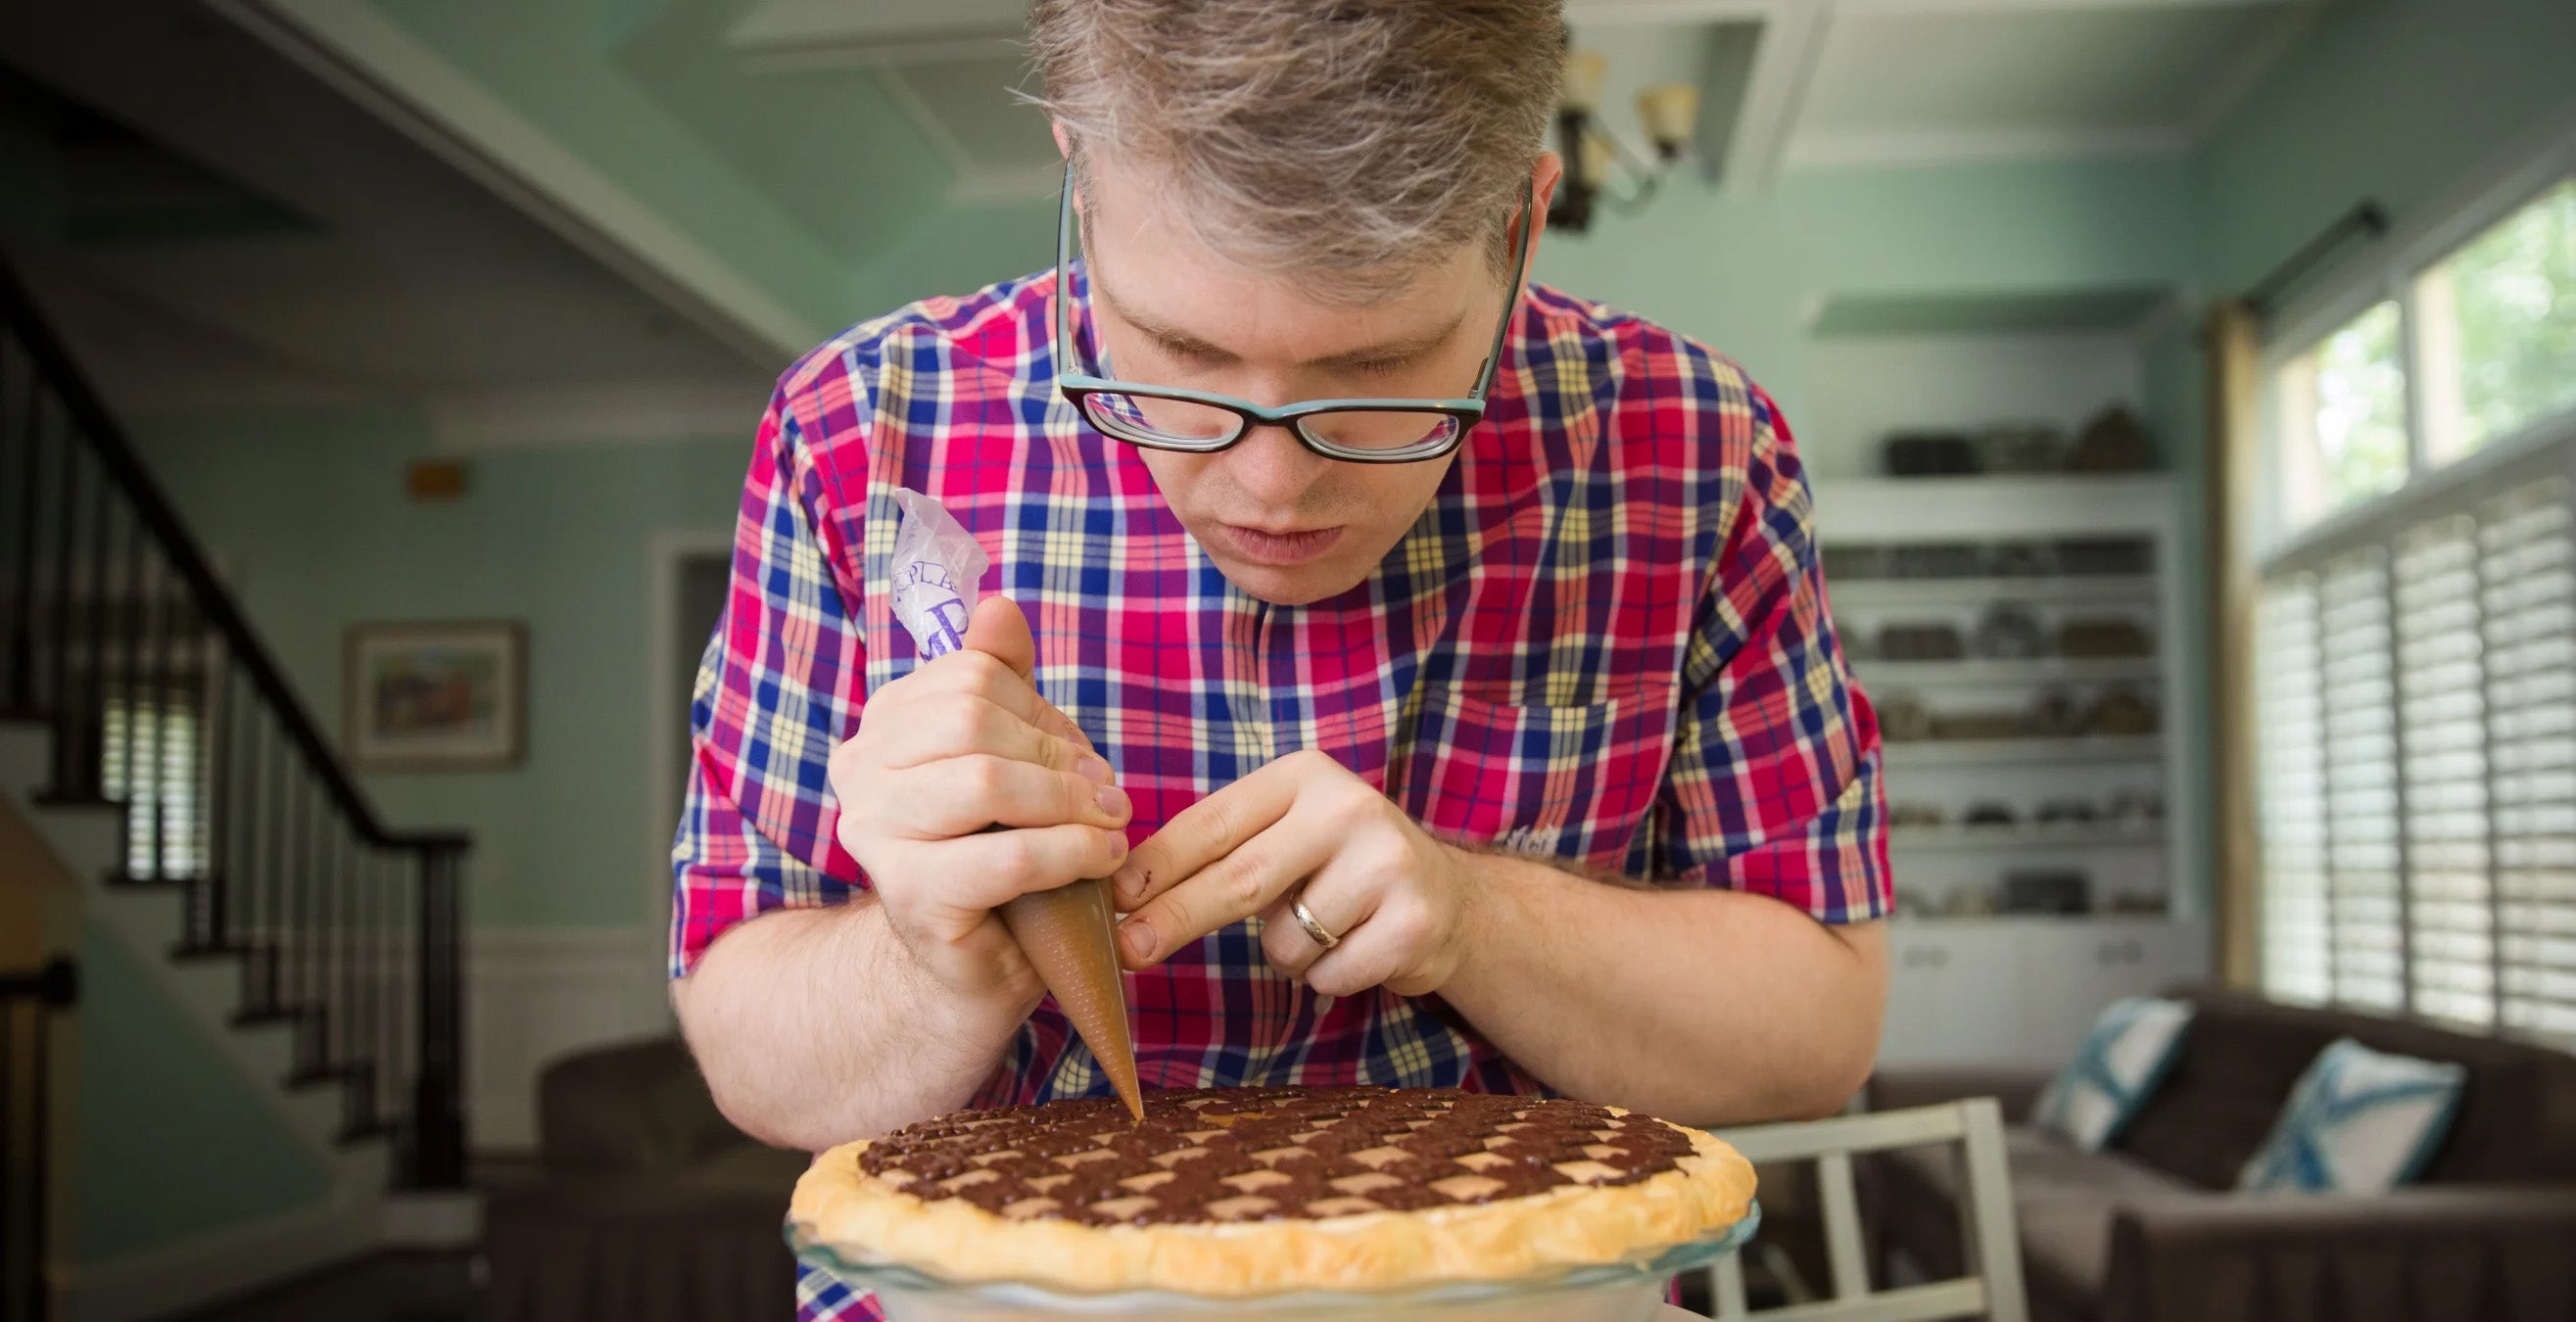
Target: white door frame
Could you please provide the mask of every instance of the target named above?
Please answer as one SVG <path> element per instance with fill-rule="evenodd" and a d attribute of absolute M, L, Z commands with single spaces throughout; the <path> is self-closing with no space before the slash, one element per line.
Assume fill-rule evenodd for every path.
<path fill-rule="evenodd" d="M 675 646 L 681 566 L 685 561 L 730 551 L 735 536 L 729 528 L 656 528 L 648 534 L 645 666 L 648 719 L 663 719 L 679 708 L 687 695 L 674 691 Z M 667 960 L 669 902 L 673 883 L 669 854 L 676 817 L 665 817 L 666 809 L 675 809 L 682 768 L 674 764 L 666 732 L 656 729 L 648 739 L 645 765 L 647 817 L 642 872 L 650 884 L 648 912 L 666 915 L 663 923 L 646 922 L 640 941 L 649 951 L 653 967 L 662 968 Z"/>

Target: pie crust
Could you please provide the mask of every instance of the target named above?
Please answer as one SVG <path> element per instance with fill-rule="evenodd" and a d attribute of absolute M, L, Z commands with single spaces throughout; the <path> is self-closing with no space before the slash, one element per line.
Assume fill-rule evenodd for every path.
<path fill-rule="evenodd" d="M 1535 1279 L 1574 1267 L 1634 1260 L 1721 1232 L 1747 1215 L 1756 1182 L 1749 1162 L 1713 1136 L 1609 1106 L 1430 1089 L 1285 1088 L 1150 1093 L 1141 1126 L 1115 1100 L 1083 1099 L 1004 1111 L 960 1113 L 822 1153 L 798 1184 L 789 1214 L 808 1238 L 855 1262 L 897 1263 L 952 1282 L 1018 1281 L 1077 1291 L 1144 1289 L 1220 1297 L 1303 1291 L 1380 1291 L 1445 1282 Z"/>

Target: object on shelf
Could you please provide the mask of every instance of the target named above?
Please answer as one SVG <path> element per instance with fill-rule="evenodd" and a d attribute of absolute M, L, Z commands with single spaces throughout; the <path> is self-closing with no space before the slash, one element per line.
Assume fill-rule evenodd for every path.
<path fill-rule="evenodd" d="M 2009 913 L 2084 914 L 2091 910 L 2089 875 L 2078 869 L 2033 869 L 2008 872 L 2002 880 L 2001 911 Z"/>
<path fill-rule="evenodd" d="M 2045 824 L 2067 824 L 2090 823 L 2096 821 L 2097 811 L 2091 802 L 2070 798 L 2060 798 L 2043 802 L 2035 812 L 2035 821 Z"/>
<path fill-rule="evenodd" d="M 2113 794 L 2107 809 L 2107 818 L 2119 822 L 2150 822 L 2163 820 L 2164 806 L 2162 794 L 2150 789 L 2122 789 Z"/>
<path fill-rule="evenodd" d="M 1974 474 L 1980 471 L 1978 450 L 1968 436 L 1942 430 L 1892 433 L 1883 444 L 1883 460 L 1886 471 L 1890 476 L 1907 477 Z"/>
<path fill-rule="evenodd" d="M 2114 404 L 2089 421 L 2064 459 L 2068 471 L 2091 473 L 2130 473 L 2146 471 L 2152 462 L 2152 444 L 2141 422 L 2124 406 Z"/>
<path fill-rule="evenodd" d="M 1890 547 L 1887 564 L 1889 576 L 1899 578 L 1969 578 L 1984 573 L 1985 557 L 1982 548 L 1974 544 L 1952 543 L 1915 543 Z"/>
<path fill-rule="evenodd" d="M 2078 538 L 2060 540 L 2054 545 L 2054 556 L 2058 572 L 2072 576 L 2133 576 L 2151 573 L 2153 566 L 2152 546 L 2147 540 L 2138 538 Z"/>
<path fill-rule="evenodd" d="M 1967 917 L 1991 915 L 1999 905 L 1996 893 L 1991 885 L 1963 884 L 1952 888 L 1942 911 L 1948 916 Z"/>
<path fill-rule="evenodd" d="M 1890 742 L 1903 742 L 1930 739 L 1933 734 L 1933 720 L 1927 709 L 1911 696 L 1899 694 L 1880 700 L 1877 710 L 1883 740 Z"/>
<path fill-rule="evenodd" d="M 1986 573 L 1996 577 L 2041 577 L 2055 573 L 2055 562 L 2048 546 L 2027 542 L 2003 542 L 1989 547 L 1986 554 Z"/>
<path fill-rule="evenodd" d="M 2023 718 L 2023 733 L 2036 738 L 2071 738 L 2081 732 L 2081 718 L 2072 696 L 2061 690 L 2051 689 L 2037 696 Z"/>
<path fill-rule="evenodd" d="M 2038 618 L 2026 608 L 2005 604 L 1991 607 L 1977 624 L 1974 640 L 1974 651 L 1977 656 L 1990 659 L 2033 659 L 2046 655 L 2049 639 Z"/>
<path fill-rule="evenodd" d="M 1922 804 L 1897 804 L 1890 809 L 1888 820 L 1891 827 L 1938 827 L 1944 822 L 1944 814 L 1938 807 Z"/>
<path fill-rule="evenodd" d="M 1940 740 L 1997 740 L 2014 738 L 2021 733 L 2023 721 L 2019 714 L 2007 711 L 1992 712 L 1973 712 L 1935 715 L 1931 721 L 1931 737 Z"/>
<path fill-rule="evenodd" d="M 1883 578 L 1888 574 L 1887 557 L 1884 548 L 1876 545 L 1846 545 L 1825 545 L 1821 551 L 1821 565 L 1827 581 Z"/>
<path fill-rule="evenodd" d="M 2161 916 L 2170 912 L 2168 896 L 2157 892 L 2134 890 L 2122 890 L 2112 894 L 2105 906 L 2105 912 L 2126 915 Z"/>
<path fill-rule="evenodd" d="M 2156 733 L 2160 725 L 2160 715 L 2154 702 L 2132 688 L 2121 686 L 2107 689 L 2098 696 L 2088 710 L 2084 719 L 2084 733 L 2103 736 L 2132 737 Z"/>
<path fill-rule="evenodd" d="M 2059 628 L 2057 652 L 2069 658 L 2096 659 L 2141 657 L 2153 654 L 2153 642 L 2147 631 L 2132 620 L 2121 618 L 2068 619 Z"/>
<path fill-rule="evenodd" d="M 1882 627 L 1877 640 L 1878 655 L 1887 661 L 1944 661 L 1961 659 L 1966 651 L 1959 629 L 1949 624 L 1890 624 Z"/>
<path fill-rule="evenodd" d="M 1977 448 L 1983 471 L 1996 474 L 2035 474 L 2061 471 L 2066 461 L 2064 434 L 2059 428 L 2043 423 L 1997 423 L 1987 427 L 1977 436 Z"/>
<path fill-rule="evenodd" d="M 2017 815 L 2010 806 L 1997 801 L 1980 801 L 1968 809 L 1964 819 L 1966 826 L 2010 826 L 2016 824 Z"/>

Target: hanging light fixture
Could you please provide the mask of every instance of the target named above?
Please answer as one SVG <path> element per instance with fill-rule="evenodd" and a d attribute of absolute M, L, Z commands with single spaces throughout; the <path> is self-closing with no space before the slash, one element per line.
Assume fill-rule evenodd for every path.
<path fill-rule="evenodd" d="M 1622 214 L 1635 214 L 1649 201 L 1663 177 L 1690 147 L 1697 119 L 1700 89 L 1688 83 L 1656 84 L 1637 94 L 1637 113 L 1652 144 L 1652 161 L 1643 158 L 1599 123 L 1598 106 L 1609 63 L 1600 53 L 1574 49 L 1568 30 L 1557 118 L 1559 152 L 1567 167 L 1548 215 L 1549 226 L 1582 233 L 1589 227 L 1597 201 Z M 1613 187 L 1614 178 L 1624 177 L 1624 185 Z"/>

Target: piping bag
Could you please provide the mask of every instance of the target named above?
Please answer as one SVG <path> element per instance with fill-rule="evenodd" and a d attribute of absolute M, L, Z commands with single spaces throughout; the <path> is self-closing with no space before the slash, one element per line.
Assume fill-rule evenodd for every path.
<path fill-rule="evenodd" d="M 1116 953 L 1109 885 L 1104 878 L 1085 878 L 1057 888 L 1020 895 L 1001 906 L 998 915 L 1111 1081 L 1116 1094 L 1139 1123 L 1144 1118 L 1129 1021 Z M 990 560 L 976 541 L 934 498 L 909 489 L 897 489 L 893 498 L 903 514 L 891 559 L 892 613 L 911 635 L 924 661 L 962 649 L 966 624 L 977 603 L 979 581 Z"/>

